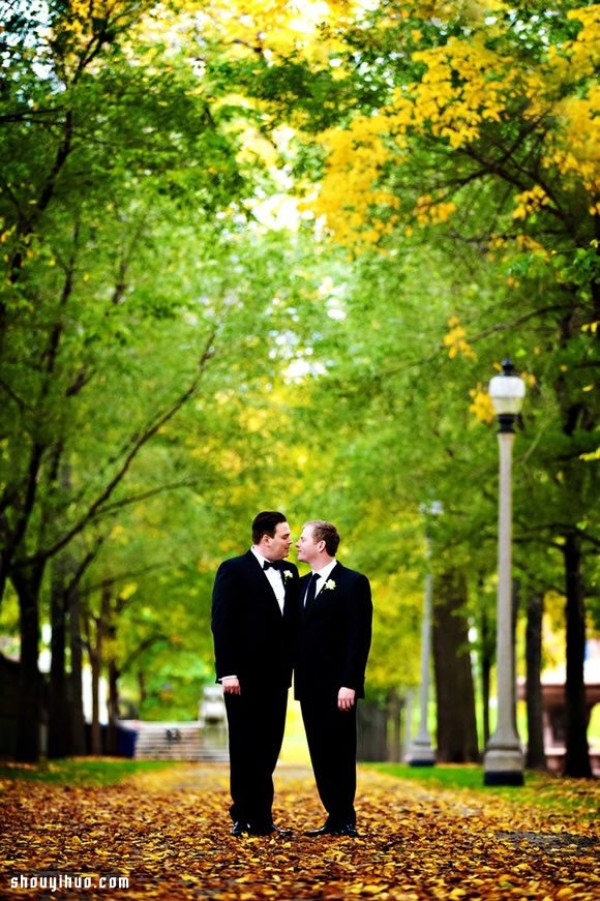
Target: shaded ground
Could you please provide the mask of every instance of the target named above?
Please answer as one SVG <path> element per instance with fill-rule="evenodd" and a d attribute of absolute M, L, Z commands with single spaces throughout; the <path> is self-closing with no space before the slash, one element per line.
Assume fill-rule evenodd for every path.
<path fill-rule="evenodd" d="M 0 898 L 160 898 L 234 901 L 374 898 L 419 901 L 423 899 L 600 899 L 600 853 L 598 823 L 578 822 L 571 816 L 525 808 L 484 792 L 436 792 L 366 769 L 360 770 L 358 804 L 360 838 L 308 838 L 301 831 L 321 824 L 324 816 L 308 769 L 284 764 L 277 771 L 277 823 L 294 828 L 294 837 L 234 838 L 230 835 L 227 765 L 187 764 L 162 772 L 140 775 L 120 785 L 101 788 L 70 788 L 4 779 L 1 786 Z M 128 887 L 118 888 L 119 879 L 128 881 Z"/>

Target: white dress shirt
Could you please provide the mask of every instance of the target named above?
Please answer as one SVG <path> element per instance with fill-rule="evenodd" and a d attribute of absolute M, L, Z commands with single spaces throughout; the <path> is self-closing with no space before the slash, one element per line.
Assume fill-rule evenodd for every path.
<path fill-rule="evenodd" d="M 312 574 L 317 576 L 317 579 L 315 587 L 315 598 L 323 588 L 327 581 L 332 571 L 338 562 L 335 559 L 318 571 L 313 570 Z"/>
<path fill-rule="evenodd" d="M 279 605 L 282 615 L 284 611 L 285 591 L 281 570 L 271 567 L 265 570 L 264 565 L 265 562 L 269 563 L 273 562 L 262 556 L 254 546 L 250 549 L 260 564 L 261 568 L 272 587 Z"/>

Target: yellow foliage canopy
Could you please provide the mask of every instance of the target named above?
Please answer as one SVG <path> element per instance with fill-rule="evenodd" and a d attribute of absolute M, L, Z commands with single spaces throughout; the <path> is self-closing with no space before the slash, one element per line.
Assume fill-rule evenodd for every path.
<path fill-rule="evenodd" d="M 426 67 L 420 81 L 393 93 L 390 103 L 371 115 L 357 114 L 345 130 L 331 130 L 321 137 L 328 159 L 324 180 L 312 205 L 316 214 L 324 217 L 334 238 L 344 244 L 374 243 L 398 220 L 399 198 L 386 186 L 389 169 L 403 164 L 411 138 L 425 134 L 444 141 L 451 150 L 460 150 L 479 140 L 488 124 L 510 121 L 517 104 L 520 116 L 534 127 L 543 120 L 557 123 L 544 132 L 543 164 L 547 171 L 558 172 L 566 187 L 577 186 L 587 192 L 590 215 L 600 210 L 600 89 L 594 82 L 582 87 L 600 61 L 600 7 L 594 6 L 569 13 L 583 25 L 575 39 L 549 49 L 545 60 L 524 67 L 510 54 L 485 45 L 491 27 L 483 22 L 468 41 L 452 37 L 445 45 L 414 52 L 413 59 Z M 451 199 L 426 195 L 418 199 L 412 215 L 420 225 L 446 221 L 456 208 Z M 524 220 L 552 201 L 543 187 L 543 172 L 539 184 L 515 197 L 514 218 Z"/>

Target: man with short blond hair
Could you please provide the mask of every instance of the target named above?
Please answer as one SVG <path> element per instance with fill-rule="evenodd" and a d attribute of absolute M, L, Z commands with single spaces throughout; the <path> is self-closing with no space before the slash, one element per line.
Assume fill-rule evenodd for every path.
<path fill-rule="evenodd" d="M 306 833 L 313 836 L 332 835 L 357 836 L 355 811 L 357 729 L 356 716 L 356 700 L 364 696 L 365 673 L 371 640 L 372 606 L 370 585 L 366 576 L 342 565 L 336 558 L 340 537 L 335 525 L 323 520 L 313 520 L 305 524 L 297 544 L 298 560 L 310 565 L 311 573 L 300 579 L 296 661 L 294 681 L 296 697 L 300 702 L 312 764 L 319 793 L 328 815 L 324 826 Z"/>

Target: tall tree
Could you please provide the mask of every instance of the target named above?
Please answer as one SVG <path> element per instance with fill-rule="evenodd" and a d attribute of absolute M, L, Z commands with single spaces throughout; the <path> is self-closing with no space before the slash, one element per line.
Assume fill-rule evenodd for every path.
<path fill-rule="evenodd" d="M 223 290 L 203 297 L 205 274 L 221 260 L 214 251 L 224 224 L 214 217 L 241 192 L 244 182 L 236 156 L 237 144 L 227 115 L 218 122 L 206 97 L 197 91 L 197 77 L 181 49 L 166 60 L 164 48 L 143 40 L 145 16 L 154 4 L 117 3 L 90 17 L 88 5 L 51 4 L 38 10 L 39 18 L 14 13 L 8 21 L 8 39 L 2 49 L 6 87 L 2 99 L 2 215 L 6 289 L 0 309 L 0 331 L 4 347 L 1 382 L 6 401 L 2 423 L 5 440 L 2 462 L 0 592 L 10 578 L 20 599 L 22 696 L 19 757 L 34 760 L 38 755 L 40 599 L 46 564 L 100 517 L 110 515 L 127 501 L 115 495 L 145 447 L 195 395 L 216 348 L 227 348 L 234 318 L 238 337 L 249 315 L 241 300 Z M 167 383 L 158 382 L 156 366 L 169 359 Z M 211 253 L 192 250 L 201 239 L 211 240 Z M 146 359 L 142 354 L 159 340 L 161 353 Z M 206 260 L 190 268 L 182 254 Z M 72 475 L 66 490 L 62 474 L 67 467 Z M 60 646 L 56 642 L 57 668 L 62 670 Z M 122 404 L 114 405 L 110 393 L 116 390 Z M 169 340 L 183 344 L 174 355 Z"/>

